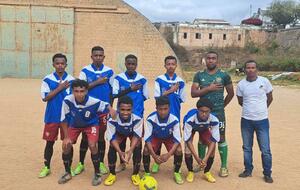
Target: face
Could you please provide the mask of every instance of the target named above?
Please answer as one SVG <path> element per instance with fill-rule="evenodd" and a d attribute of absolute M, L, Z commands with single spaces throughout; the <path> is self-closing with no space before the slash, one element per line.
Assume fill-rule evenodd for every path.
<path fill-rule="evenodd" d="M 136 71 L 137 65 L 137 60 L 133 58 L 128 58 L 127 60 L 126 58 L 125 65 L 128 73 L 134 73 Z"/>
<path fill-rule="evenodd" d="M 201 119 L 202 120 L 206 121 L 208 118 L 211 110 L 209 109 L 211 108 L 205 107 L 201 107 L 199 108 L 198 109 L 198 115 Z"/>
<path fill-rule="evenodd" d="M 167 117 L 169 113 L 169 106 L 167 103 L 166 105 L 162 105 L 156 106 L 156 107 L 159 117 L 163 119 Z"/>
<path fill-rule="evenodd" d="M 92 60 L 94 64 L 102 64 L 104 60 L 105 57 L 104 52 L 105 51 L 101 51 L 97 50 L 95 51 L 93 51 L 91 57 Z"/>
<path fill-rule="evenodd" d="M 165 63 L 165 67 L 167 71 L 167 73 L 174 73 L 176 69 L 177 65 L 177 63 L 175 59 L 167 59 Z"/>
<path fill-rule="evenodd" d="M 206 60 L 206 65 L 208 70 L 214 70 L 217 66 L 218 58 L 216 54 L 212 53 L 208 54 L 207 53 Z"/>
<path fill-rule="evenodd" d="M 76 101 L 82 103 L 84 101 L 85 97 L 87 94 L 88 90 L 84 87 L 75 87 L 71 90 L 73 90 L 74 98 L 75 96 Z"/>
<path fill-rule="evenodd" d="M 119 106 L 119 110 L 121 118 L 127 120 L 130 116 L 132 112 L 132 106 L 131 104 L 127 104 L 121 103 Z"/>
<path fill-rule="evenodd" d="M 66 61 L 64 58 L 55 58 L 53 63 L 53 67 L 54 67 L 57 73 L 64 73 L 67 66 Z"/>
<path fill-rule="evenodd" d="M 257 75 L 257 70 L 256 65 L 253 61 L 252 63 L 247 63 L 245 68 L 245 72 L 247 76 L 247 77 L 252 78 L 256 77 Z"/>

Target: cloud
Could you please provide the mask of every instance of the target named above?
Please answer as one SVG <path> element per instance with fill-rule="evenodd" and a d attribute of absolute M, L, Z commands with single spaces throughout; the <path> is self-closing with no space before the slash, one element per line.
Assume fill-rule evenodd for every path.
<path fill-rule="evenodd" d="M 258 8 L 265 9 L 273 0 L 262 0 L 258 1 L 254 0 L 230 0 L 225 1 L 217 0 L 202 1 L 196 0 L 125 0 L 128 4 L 135 8 L 139 11 L 145 16 L 153 22 L 157 22 L 162 21 L 166 22 L 169 21 L 192 21 L 196 18 L 200 18 L 223 19 L 233 24 L 240 24 L 241 20 L 250 17 L 250 3 L 252 6 L 252 13 L 256 12 Z"/>

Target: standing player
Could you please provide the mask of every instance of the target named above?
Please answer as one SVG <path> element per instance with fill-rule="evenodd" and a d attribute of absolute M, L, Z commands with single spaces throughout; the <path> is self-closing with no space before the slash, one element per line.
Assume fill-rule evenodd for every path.
<path fill-rule="evenodd" d="M 185 102 L 186 97 L 185 90 L 185 84 L 183 80 L 178 76 L 176 75 L 175 71 L 177 67 L 177 61 L 176 57 L 172 56 L 167 56 L 164 61 L 165 63 L 166 73 L 163 75 L 158 76 L 156 80 L 155 81 L 155 88 L 154 97 L 156 98 L 162 96 L 166 96 L 169 98 L 170 104 L 170 113 L 171 113 L 177 117 L 180 122 L 180 117 L 181 103 Z M 155 163 L 153 164 L 152 171 L 153 173 L 157 173 L 159 169 L 159 165 Z M 160 148 L 158 153 L 157 151 L 158 156 L 159 154 L 160 156 Z"/>
<path fill-rule="evenodd" d="M 189 172 L 186 178 L 188 182 L 193 182 L 194 178 L 193 165 L 193 156 L 202 169 L 204 167 L 204 175 L 208 182 L 214 183 L 216 181 L 214 177 L 210 172 L 214 159 L 216 143 L 220 140 L 219 127 L 219 120 L 214 116 L 210 113 L 214 105 L 207 99 L 203 98 L 197 102 L 197 109 L 193 109 L 187 113 L 187 114 L 184 118 L 184 130 L 185 152 L 185 161 Z M 193 145 L 193 137 L 196 132 L 200 133 L 199 134 L 199 140 L 209 148 L 206 154 L 203 158 L 200 158 L 196 152 Z"/>
<path fill-rule="evenodd" d="M 99 46 L 94 46 L 91 51 L 91 58 L 93 63 L 83 68 L 80 73 L 79 78 L 88 82 L 89 84 L 89 88 L 88 95 L 98 99 L 105 102 L 111 102 L 112 91 L 113 75 L 113 70 L 103 64 L 104 59 L 105 57 L 103 48 Z M 100 170 L 101 174 L 107 174 L 108 172 L 105 166 L 104 161 L 105 149 L 106 145 L 104 135 L 106 129 L 107 117 L 107 113 L 102 113 L 99 117 L 99 138 L 98 147 L 100 162 Z M 80 161 L 74 171 L 76 175 L 80 174 L 84 169 L 84 161 L 88 146 L 86 135 L 83 134 L 80 146 Z"/>
<path fill-rule="evenodd" d="M 43 101 L 48 103 L 46 108 L 44 121 L 45 123 L 43 135 L 43 139 L 46 140 L 46 145 L 44 151 L 44 166 L 39 174 L 39 178 L 43 178 L 50 174 L 50 164 L 53 153 L 53 146 L 58 137 L 58 133 L 60 128 L 60 116 L 62 105 L 63 100 L 70 92 L 69 86 L 71 82 L 74 78 L 70 75 L 65 72 L 67 65 L 67 59 L 65 55 L 59 53 L 54 55 L 52 59 L 53 65 L 55 72 L 46 76 L 43 80 L 41 88 L 41 96 Z M 63 139 L 63 135 L 62 130 L 60 130 L 61 134 L 61 139 Z"/>
<path fill-rule="evenodd" d="M 136 72 L 138 61 L 137 57 L 134 55 L 130 54 L 125 57 L 125 61 L 126 71 L 117 75 L 114 80 L 113 87 L 113 94 L 114 98 L 118 98 L 123 96 L 126 95 L 130 97 L 133 101 L 133 105 L 132 112 L 136 115 L 142 118 L 143 118 L 144 112 L 144 101 L 148 99 L 149 99 L 147 83 L 147 81 L 144 76 L 143 76 Z M 115 171 L 119 172 L 126 169 L 126 164 L 120 159 L 121 164 L 120 165 Z M 124 140 L 120 145 L 122 151 L 124 151 L 126 147 L 126 139 L 124 139 Z"/>
<path fill-rule="evenodd" d="M 234 96 L 234 92 L 232 83 L 231 78 L 226 72 L 222 71 L 217 67 L 218 61 L 218 55 L 215 51 L 211 51 L 206 54 L 206 67 L 208 68 L 201 72 L 196 73 L 194 77 L 193 82 L 191 89 L 191 93 L 192 97 L 196 97 L 205 98 L 209 99 L 213 104 L 212 112 L 216 115 L 220 122 L 219 129 L 220 127 L 220 140 L 218 146 L 219 151 L 221 160 L 221 166 L 219 174 L 222 177 L 226 177 L 229 175 L 227 167 L 227 162 L 228 146 L 226 142 L 225 135 L 226 122 L 225 121 L 225 112 L 224 108 L 227 106 Z M 203 143 L 199 142 L 198 147 L 198 151 L 201 158 L 203 159 L 206 151 L 206 147 Z M 224 88 L 226 89 L 227 94 L 224 100 Z"/>
<path fill-rule="evenodd" d="M 97 145 L 98 140 L 99 136 L 99 126 L 98 113 L 106 111 L 104 110 L 109 110 L 109 112 L 114 118 L 116 115 L 115 110 L 112 109 L 109 103 L 99 100 L 87 95 L 88 91 L 88 84 L 85 80 L 76 79 L 72 84 L 72 92 L 74 93 L 66 97 L 63 102 L 61 114 L 61 125 L 65 135 L 62 146 L 63 150 L 62 157 L 65 168 L 65 174 L 62 175 L 58 182 L 59 184 L 63 184 L 72 179 L 71 172 L 71 167 L 73 155 L 73 148 L 72 144 L 75 144 L 80 133 L 85 133 L 87 137 L 88 143 L 89 148 L 91 152 L 91 157 L 93 164 L 95 172 L 94 176 L 92 180 L 92 185 L 95 186 L 101 184 L 101 176 L 99 168 L 99 161 Z"/>
<path fill-rule="evenodd" d="M 181 166 L 182 162 L 182 149 L 180 143 L 181 139 L 179 121 L 176 116 L 170 113 L 170 103 L 168 97 L 162 96 L 156 99 L 156 111 L 149 115 L 147 119 L 147 123 L 144 136 L 146 144 L 145 143 L 143 154 L 143 162 L 145 173 L 145 175 L 150 175 L 150 154 L 157 164 L 161 164 L 167 162 L 170 157 L 174 155 L 174 179 L 177 184 L 183 184 L 183 180 L 179 170 Z M 160 155 L 157 154 L 158 149 L 163 145 L 164 144 L 168 152 L 164 154 Z"/>
<path fill-rule="evenodd" d="M 109 186 L 114 184 L 116 180 L 116 174 L 115 167 L 117 156 L 116 154 L 117 152 L 124 163 L 128 163 L 133 154 L 133 173 L 131 177 L 132 181 L 134 185 L 139 185 L 140 179 L 139 173 L 141 158 L 141 153 L 142 143 L 141 141 L 143 129 L 143 119 L 136 115 L 132 113 L 134 103 L 133 103 L 132 99 L 128 96 L 122 96 L 118 102 L 118 114 L 116 119 L 109 119 L 108 123 L 108 127 L 106 135 L 108 140 L 110 141 L 110 145 L 109 149 L 108 158 L 110 172 L 109 176 L 105 180 L 104 184 Z M 127 138 L 131 140 L 130 148 L 125 155 L 125 151 L 120 149 L 120 144 Z"/>

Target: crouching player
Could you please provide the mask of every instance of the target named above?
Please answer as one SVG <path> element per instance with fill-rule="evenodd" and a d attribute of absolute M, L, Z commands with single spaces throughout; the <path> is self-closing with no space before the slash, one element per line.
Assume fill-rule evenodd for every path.
<path fill-rule="evenodd" d="M 183 180 L 179 171 L 182 163 L 182 157 L 183 157 L 181 145 L 180 146 L 181 137 L 179 123 L 178 118 L 172 114 L 170 114 L 170 103 L 168 97 L 162 96 L 156 99 L 156 111 L 149 115 L 147 119 L 144 137 L 146 143 L 144 148 L 143 155 L 143 162 L 145 173 L 145 175 L 151 175 L 149 170 L 150 166 L 150 154 L 158 165 L 168 161 L 169 158 L 174 155 L 174 179 L 177 184 L 183 184 Z M 158 150 L 163 143 L 167 149 L 167 153 L 160 155 L 156 154 Z"/>
<path fill-rule="evenodd" d="M 142 143 L 141 141 L 143 129 L 143 119 L 136 115 L 132 113 L 133 103 L 132 99 L 128 96 L 122 96 L 118 102 L 118 113 L 116 119 L 109 119 L 107 126 L 106 138 L 110 143 L 108 154 L 108 159 L 110 174 L 105 180 L 104 184 L 109 186 L 114 184 L 116 180 L 116 168 L 117 152 L 124 163 L 128 163 L 133 154 L 133 173 L 131 178 L 134 185 L 139 185 L 140 179 L 139 173 L 141 158 L 141 153 Z M 121 150 L 120 145 L 125 142 L 128 137 L 131 141 L 130 148 L 126 153 Z"/>
<path fill-rule="evenodd" d="M 99 100 L 87 95 L 88 89 L 88 82 L 78 79 L 77 79 L 72 83 L 72 90 L 73 94 L 66 97 L 63 102 L 62 108 L 61 119 L 62 123 L 61 124 L 65 137 L 63 141 L 62 148 L 63 150 L 62 157 L 65 168 L 65 174 L 61 176 L 61 177 L 57 183 L 61 184 L 65 183 L 71 179 L 71 166 L 73 155 L 73 148 L 72 144 L 75 144 L 78 137 L 80 133 L 84 133 L 87 135 L 89 148 L 91 152 L 91 156 L 95 172 L 94 176 L 92 180 L 92 185 L 95 186 L 101 184 L 101 177 L 99 169 L 99 159 L 97 145 L 99 134 L 98 118 L 98 114 L 107 110 L 109 110 L 110 115 L 115 118 L 116 112 L 111 107 L 108 103 Z"/>
<path fill-rule="evenodd" d="M 220 140 L 219 127 L 219 120 L 214 115 L 210 114 L 212 109 L 213 105 L 208 99 L 200 99 L 197 103 L 197 109 L 190 110 L 184 118 L 184 124 L 183 131 L 184 129 L 185 152 L 185 161 L 189 172 L 186 179 L 189 182 L 193 182 L 194 178 L 193 167 L 193 156 L 202 169 L 204 167 L 204 175 L 208 182 L 214 183 L 216 181 L 214 177 L 210 172 L 214 159 L 216 143 Z M 196 132 L 200 133 L 199 134 L 199 140 L 208 146 L 208 150 L 205 156 L 202 160 L 198 155 L 193 145 L 193 137 Z"/>

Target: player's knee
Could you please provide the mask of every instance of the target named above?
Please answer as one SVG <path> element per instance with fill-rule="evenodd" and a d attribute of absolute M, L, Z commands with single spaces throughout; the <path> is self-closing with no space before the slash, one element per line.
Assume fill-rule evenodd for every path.
<path fill-rule="evenodd" d="M 145 145 L 143 151 L 143 155 L 149 155 L 150 154 L 149 151 L 148 147 Z"/>
<path fill-rule="evenodd" d="M 182 155 L 182 149 L 181 145 L 179 145 L 176 150 L 175 153 L 177 155 Z"/>
<path fill-rule="evenodd" d="M 185 158 L 189 158 L 193 155 L 189 153 L 185 153 L 184 157 L 185 155 Z"/>
<path fill-rule="evenodd" d="M 89 148 L 92 154 L 96 154 L 98 150 L 97 145 L 96 143 L 92 142 L 93 143 L 89 143 Z"/>

